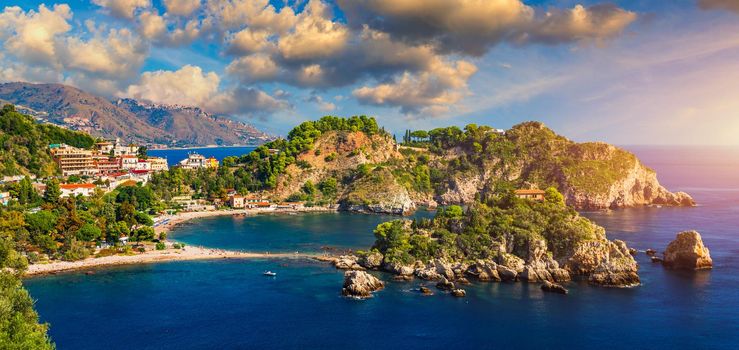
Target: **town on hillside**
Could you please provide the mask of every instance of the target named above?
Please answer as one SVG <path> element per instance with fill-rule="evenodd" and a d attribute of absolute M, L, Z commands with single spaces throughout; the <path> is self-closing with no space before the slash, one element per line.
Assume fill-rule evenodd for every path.
<path fill-rule="evenodd" d="M 61 192 L 60 197 L 90 197 L 99 189 L 107 193 L 121 186 L 145 185 L 150 179 L 153 173 L 169 170 L 167 158 L 146 156 L 146 148 L 131 144 L 122 144 L 120 139 L 96 142 L 92 149 L 79 148 L 65 144 L 49 144 L 49 152 L 61 173 L 63 182 L 59 184 Z M 288 207 L 275 204 L 255 193 L 246 194 L 238 193 L 233 189 L 227 189 L 227 198 L 204 199 L 186 195 L 173 197 L 172 201 L 178 210 L 187 211 L 202 211 L 215 210 L 226 205 L 235 209 L 275 209 Z M 206 157 L 196 152 L 190 152 L 186 158 L 181 160 L 176 166 L 184 170 L 193 171 L 200 169 L 217 169 L 221 164 L 215 157 Z M 34 175 L 28 177 L 32 182 L 32 186 L 41 196 L 48 186 Z M 16 183 L 27 177 L 23 175 L 3 176 L 2 183 Z M 6 205 L 14 199 L 10 192 L 0 192 L 0 204 Z M 289 207 L 294 208 L 296 204 L 292 203 Z"/>

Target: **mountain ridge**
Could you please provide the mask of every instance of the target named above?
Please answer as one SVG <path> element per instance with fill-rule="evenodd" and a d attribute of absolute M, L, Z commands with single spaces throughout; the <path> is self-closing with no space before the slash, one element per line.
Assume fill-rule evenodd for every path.
<path fill-rule="evenodd" d="M 45 121 L 74 130 L 84 131 L 98 137 L 109 138 L 119 138 L 127 142 L 153 145 L 176 146 L 236 145 L 259 144 L 269 141 L 272 137 L 250 125 L 222 116 L 217 116 L 209 114 L 198 107 L 149 103 L 132 99 L 120 99 L 112 101 L 71 86 L 60 84 L 36 84 L 20 82 L 0 83 L 0 102 L 13 104 L 40 121 Z"/>

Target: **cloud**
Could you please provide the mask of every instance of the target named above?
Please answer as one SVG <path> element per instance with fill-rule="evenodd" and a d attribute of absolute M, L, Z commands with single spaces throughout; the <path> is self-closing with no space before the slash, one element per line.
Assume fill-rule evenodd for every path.
<path fill-rule="evenodd" d="M 638 17 L 635 13 L 623 10 L 614 5 L 607 4 L 592 6 L 588 8 L 578 4 L 571 10 L 561 10 L 557 9 L 547 12 L 544 17 L 535 22 L 528 31 L 519 34 L 519 40 L 552 44 L 576 41 L 586 41 L 599 42 L 613 37 L 619 34 Z"/>
<path fill-rule="evenodd" d="M 362 103 L 372 105 L 398 106 L 404 114 L 416 114 L 420 112 L 431 112 L 435 115 L 448 110 L 448 106 L 457 102 L 462 98 L 470 76 L 476 72 L 477 67 L 469 62 L 459 60 L 453 66 L 442 62 L 436 62 L 429 71 L 425 71 L 418 74 L 405 73 L 396 81 L 389 83 L 383 83 L 373 87 L 364 86 L 353 91 L 353 95 Z"/>
<path fill-rule="evenodd" d="M 200 8 L 201 2 L 200 0 L 163 0 L 164 5 L 167 9 L 167 13 L 179 16 L 188 16 L 199 8 Z"/>
<path fill-rule="evenodd" d="M 260 90 L 255 88 L 240 86 L 234 89 L 226 91 L 215 96 L 202 106 L 211 113 L 221 114 L 244 115 L 246 116 L 264 115 L 291 107 L 286 101 L 275 98 Z"/>
<path fill-rule="evenodd" d="M 246 28 L 234 34 L 229 40 L 229 47 L 228 52 L 232 54 L 248 54 L 263 51 L 273 46 L 273 45 L 269 40 L 271 33 L 264 30 L 255 30 L 251 28 Z"/>
<path fill-rule="evenodd" d="M 0 15 L 0 38 L 4 43 L 5 50 L 25 62 L 32 63 L 55 64 L 57 51 L 56 43 L 59 36 L 70 31 L 71 27 L 67 21 L 72 18 L 72 11 L 67 4 L 55 5 L 51 10 L 41 3 L 37 11 L 31 10 L 25 12 L 19 7 L 6 7 Z"/>
<path fill-rule="evenodd" d="M 139 8 L 149 8 L 151 4 L 150 0 L 92 0 L 93 3 L 101 7 L 105 8 L 114 16 L 121 18 L 130 19 L 134 18 L 134 12 Z"/>
<path fill-rule="evenodd" d="M 698 0 L 698 5 L 701 9 L 708 10 L 725 10 L 737 13 L 739 13 L 739 1 L 735 0 Z"/>
<path fill-rule="evenodd" d="M 278 33 L 283 33 L 293 27 L 296 20 L 296 16 L 292 8 L 287 6 L 278 11 L 269 2 L 269 0 L 208 0 L 206 6 L 206 16 L 210 19 L 207 21 L 212 22 L 223 30 L 236 29 L 246 26 L 257 29 L 264 29 Z"/>
<path fill-rule="evenodd" d="M 272 80 L 278 75 L 280 69 L 270 56 L 265 54 L 254 54 L 256 55 L 245 56 L 234 61 L 227 66 L 226 71 L 228 74 L 238 76 L 242 82 L 249 83 Z"/>
<path fill-rule="evenodd" d="M 156 11 L 142 11 L 138 17 L 138 31 L 141 36 L 154 43 L 169 46 L 179 46 L 191 43 L 198 38 L 201 33 L 202 26 L 199 20 L 193 19 L 185 22 L 178 20 L 173 20 L 166 15 L 161 17 Z"/>
<path fill-rule="evenodd" d="M 311 102 L 316 104 L 319 110 L 323 111 L 324 112 L 331 112 L 337 109 L 337 106 L 333 103 L 329 101 L 325 101 L 321 96 L 317 95 L 313 95 L 309 98 L 305 100 L 308 102 Z"/>
<path fill-rule="evenodd" d="M 306 6 L 305 10 L 298 15 L 296 25 L 290 33 L 279 38 L 278 47 L 283 57 L 288 60 L 308 60 L 329 57 L 342 50 L 350 36 L 349 30 L 340 23 L 332 21 L 330 8 L 320 0 L 310 0 Z"/>
<path fill-rule="evenodd" d="M 240 86 L 226 90 L 220 90 L 221 78 L 214 72 L 205 72 L 198 66 L 186 65 L 175 71 L 160 70 L 151 72 L 143 72 L 137 84 L 129 86 L 125 92 L 118 95 L 122 97 L 127 97 L 157 103 L 190 106 L 198 106 L 211 113 L 245 115 L 267 113 L 287 108 L 288 104 L 284 101 L 275 98 L 258 89 Z"/>
<path fill-rule="evenodd" d="M 78 71 L 108 79 L 125 79 L 137 73 L 141 67 L 148 53 L 148 46 L 129 30 L 124 28 L 119 30 L 111 29 L 106 36 L 98 34 L 86 41 L 75 37 L 70 37 L 60 49 L 59 55 L 66 69 Z"/>
<path fill-rule="evenodd" d="M 618 34 L 629 24 L 635 20 L 636 14 L 608 5 L 598 5 L 586 8 L 579 5 L 571 10 L 551 10 L 543 14 L 537 14 L 536 10 L 519 0 L 430 0 L 424 1 L 402 0 L 339 0 L 339 4 L 347 16 L 348 22 L 357 27 L 366 24 L 374 29 L 389 33 L 394 37 L 407 42 L 416 43 L 433 44 L 440 52 L 452 52 L 480 56 L 497 44 L 505 41 L 551 43 L 603 40 Z"/>
<path fill-rule="evenodd" d="M 150 72 L 145 72 L 142 74 L 138 84 L 129 86 L 124 96 L 158 103 L 195 106 L 202 105 L 215 95 L 218 91 L 220 80 L 219 76 L 214 72 L 204 73 L 201 68 L 196 66 L 187 65 L 176 71 L 167 71 L 161 70 Z"/>

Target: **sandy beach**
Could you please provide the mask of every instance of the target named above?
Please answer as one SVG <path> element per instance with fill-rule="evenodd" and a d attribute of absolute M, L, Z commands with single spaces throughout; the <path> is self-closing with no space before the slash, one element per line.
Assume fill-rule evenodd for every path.
<path fill-rule="evenodd" d="M 167 250 L 148 250 L 142 253 L 135 253 L 131 255 L 116 255 L 94 258 L 89 258 L 78 261 L 57 261 L 29 265 L 24 276 L 33 276 L 53 274 L 68 271 L 74 271 L 104 267 L 123 265 L 141 264 L 171 261 L 200 260 L 227 259 L 246 259 L 269 258 L 285 259 L 290 258 L 315 258 L 326 257 L 320 254 L 268 253 L 233 251 L 192 246 L 187 246 L 182 249 L 172 249 L 173 241 L 167 241 Z M 299 209 L 256 209 L 222 210 L 191 212 L 183 212 L 173 215 L 160 216 L 156 220 L 158 224 L 154 227 L 157 234 L 169 231 L 177 225 L 198 218 L 235 215 L 279 214 L 290 213 L 335 211 L 334 209 L 321 207 L 311 207 Z"/>
<path fill-rule="evenodd" d="M 73 271 L 113 266 L 152 263 L 170 261 L 203 260 L 226 259 L 295 259 L 318 258 L 320 254 L 292 253 L 255 253 L 234 251 L 188 246 L 182 249 L 173 249 L 169 243 L 169 247 L 165 250 L 152 250 L 132 255 L 117 255 L 95 258 L 90 258 L 74 262 L 60 261 L 30 265 L 24 276 L 34 276 L 52 274 L 68 271 Z"/>

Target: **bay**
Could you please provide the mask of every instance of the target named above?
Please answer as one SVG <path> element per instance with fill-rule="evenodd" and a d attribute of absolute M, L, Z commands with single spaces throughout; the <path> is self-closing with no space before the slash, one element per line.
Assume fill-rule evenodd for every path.
<path fill-rule="evenodd" d="M 608 238 L 622 239 L 637 249 L 653 248 L 661 251 L 677 232 L 691 228 L 701 232 L 716 265 L 712 271 L 676 272 L 651 263 L 643 252 L 637 256 L 643 285 L 635 288 L 613 289 L 592 287 L 582 282 L 572 282 L 568 296 L 541 293 L 537 284 L 507 283 L 477 283 L 467 287 L 468 298 L 457 299 L 441 292 L 427 298 L 414 291 L 422 282 L 392 282 L 388 275 L 378 274 L 388 285 L 371 300 L 359 301 L 340 297 L 342 273 L 322 263 L 305 260 L 239 260 L 175 262 L 100 270 L 94 275 L 75 273 L 28 279 L 23 282 L 36 300 L 41 319 L 51 324 L 50 333 L 60 349 L 183 349 L 300 348 L 341 349 L 399 348 L 414 349 L 471 348 L 571 348 L 732 349 L 739 343 L 739 182 L 739 167 L 727 166 L 736 159 L 735 149 L 711 149 L 632 148 L 671 190 L 687 190 L 700 205 L 693 208 L 645 208 L 583 213 L 607 229 Z M 208 218 L 180 227 L 170 236 L 190 244 L 256 251 L 316 251 L 327 245 L 343 248 L 366 249 L 373 241 L 372 230 L 377 223 L 394 217 L 341 213 L 305 214 L 307 215 Z M 260 273 L 266 269 L 278 272 L 277 278 L 266 278 Z"/>

